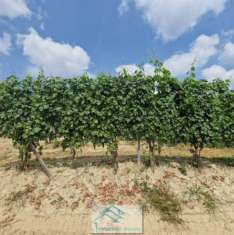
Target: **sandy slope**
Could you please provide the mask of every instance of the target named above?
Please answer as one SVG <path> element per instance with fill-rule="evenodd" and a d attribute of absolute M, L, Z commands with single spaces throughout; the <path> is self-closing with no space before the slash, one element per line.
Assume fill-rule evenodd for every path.
<path fill-rule="evenodd" d="M 160 215 L 156 212 L 146 213 L 144 219 L 144 230 L 146 235 L 167 234 L 234 234 L 234 169 L 230 168 L 213 165 L 203 169 L 200 172 L 188 166 L 187 171 L 187 175 L 182 175 L 178 169 L 178 165 L 174 163 L 169 166 L 162 166 L 156 169 L 154 173 L 149 169 L 144 170 L 138 167 L 133 163 L 121 163 L 117 176 L 113 175 L 112 169 L 107 167 L 85 167 L 76 169 L 72 169 L 64 167 L 55 167 L 50 169 L 53 176 L 52 180 L 48 181 L 46 177 L 39 170 L 31 170 L 24 173 L 20 173 L 13 169 L 0 168 L 0 234 L 37 234 L 35 235 L 44 234 L 50 235 L 57 234 L 90 234 L 90 215 L 92 204 L 107 203 L 114 202 L 118 204 L 126 204 L 142 203 L 144 200 L 141 194 L 134 187 L 135 182 L 141 182 L 146 180 L 153 185 L 157 185 L 162 181 L 167 184 L 171 191 L 175 193 L 180 199 L 186 201 L 183 205 L 183 212 L 181 216 L 184 222 L 180 225 L 175 225 L 165 222 L 160 219 Z M 188 197 L 188 189 L 194 187 L 196 185 L 209 192 L 215 197 L 218 206 L 214 213 L 208 213 L 201 202 L 192 197 Z"/>

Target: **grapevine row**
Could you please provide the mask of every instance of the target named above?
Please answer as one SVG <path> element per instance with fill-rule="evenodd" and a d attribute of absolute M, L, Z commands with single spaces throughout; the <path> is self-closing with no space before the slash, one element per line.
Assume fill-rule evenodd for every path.
<path fill-rule="evenodd" d="M 42 72 L 34 80 L 30 75 L 22 80 L 12 76 L 0 82 L 0 136 L 12 139 L 13 143 L 19 150 L 19 155 L 22 161 L 22 168 L 26 167 L 32 152 L 38 159 L 49 176 L 49 172 L 41 158 L 41 152 L 40 141 L 48 141 L 59 140 L 63 148 L 70 148 L 75 156 L 76 150 L 91 142 L 94 146 L 101 145 L 106 146 L 112 155 L 115 173 L 118 167 L 118 140 L 132 140 L 138 142 L 137 155 L 138 164 L 141 163 L 140 145 L 141 141 L 146 141 L 149 147 L 151 165 L 159 164 L 159 160 L 162 147 L 167 144 L 186 143 L 191 144 L 195 163 L 199 164 L 200 153 L 205 146 L 234 146 L 234 94 L 229 88 L 229 82 L 218 79 L 208 82 L 204 80 L 196 80 L 194 67 L 183 81 L 173 77 L 170 72 L 157 62 L 155 69 L 154 76 L 146 76 L 143 70 L 139 70 L 133 75 L 129 75 L 126 70 L 118 76 L 100 75 L 95 78 L 91 78 L 87 75 L 66 79 L 58 77 L 46 77 Z"/>

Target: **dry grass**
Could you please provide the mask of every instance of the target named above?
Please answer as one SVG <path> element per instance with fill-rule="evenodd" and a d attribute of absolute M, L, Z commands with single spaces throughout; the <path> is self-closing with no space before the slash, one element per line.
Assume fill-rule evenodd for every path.
<path fill-rule="evenodd" d="M 14 162 L 18 160 L 18 149 L 14 148 L 10 140 L 6 139 L 0 138 L 0 167 L 8 163 Z M 180 144 L 174 147 L 164 147 L 162 151 L 162 156 L 172 157 L 174 156 L 187 157 L 191 157 L 191 154 L 189 150 L 189 145 Z M 55 148 L 53 144 L 43 144 L 43 156 L 46 158 L 62 158 L 71 156 L 70 150 L 63 151 L 62 148 Z M 205 148 L 202 152 L 203 157 L 211 158 L 226 157 L 230 157 L 234 156 L 234 148 L 224 148 L 220 149 L 214 148 Z M 93 144 L 88 144 L 83 147 L 81 151 L 78 152 L 78 156 L 103 156 L 107 154 L 107 149 L 99 146 L 94 149 Z M 136 155 L 136 143 L 132 142 L 125 142 L 121 141 L 119 145 L 119 156 L 129 155 Z M 142 151 L 143 155 L 148 153 L 147 145 L 144 142 L 142 145 Z"/>
<path fill-rule="evenodd" d="M 205 167 L 200 171 L 190 166 L 186 166 L 187 175 L 182 174 L 178 169 L 179 164 L 161 165 L 154 172 L 149 168 L 138 167 L 136 163 L 131 162 L 119 163 L 119 172 L 115 176 L 111 167 L 101 166 L 80 167 L 79 169 L 72 169 L 68 167 L 50 167 L 52 178 L 49 182 L 45 175 L 36 169 L 23 172 L 18 172 L 13 169 L 0 168 L 0 178 L 5 179 L 0 181 L 0 234 L 12 234 L 16 235 L 27 234 L 47 234 L 52 235 L 65 234 L 69 235 L 76 234 L 90 234 L 90 211 L 93 205 L 106 204 L 113 202 L 119 205 L 124 204 L 128 205 L 135 204 L 145 205 L 145 201 L 151 205 L 149 212 L 144 214 L 144 227 L 146 235 L 165 234 L 187 234 L 191 235 L 200 234 L 212 235 L 219 234 L 233 234 L 234 228 L 233 218 L 234 186 L 234 173 L 233 169 L 214 164 L 210 167 Z M 147 183 L 151 190 L 139 190 L 142 183 Z M 211 213 L 216 207 L 218 209 Z M 183 221 L 182 225 L 177 223 Z"/>

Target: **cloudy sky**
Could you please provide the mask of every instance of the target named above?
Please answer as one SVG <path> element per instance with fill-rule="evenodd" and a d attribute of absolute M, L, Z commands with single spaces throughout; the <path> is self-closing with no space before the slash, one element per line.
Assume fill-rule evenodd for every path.
<path fill-rule="evenodd" d="M 152 66 L 147 63 L 154 58 L 159 58 L 172 73 L 182 79 L 192 64 L 196 64 L 199 78 L 213 79 L 215 77 L 230 78 L 234 82 L 234 0 L 111 0 L 0 0 L 0 74 L 1 80 L 12 74 L 22 77 L 29 73 L 36 74 L 39 69 L 43 69 L 47 75 L 58 75 L 68 77 L 82 74 L 86 72 L 93 75 L 103 72 L 116 74 L 126 67 L 130 73 L 135 71 L 137 63 L 142 65 L 147 73 L 151 74 L 153 70 Z"/>

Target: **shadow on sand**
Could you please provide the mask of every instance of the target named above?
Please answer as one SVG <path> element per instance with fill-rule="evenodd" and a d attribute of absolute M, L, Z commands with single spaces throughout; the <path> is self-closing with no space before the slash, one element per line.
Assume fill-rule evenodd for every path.
<path fill-rule="evenodd" d="M 56 167 L 68 167 L 74 169 L 81 167 L 88 166 L 111 166 L 113 162 L 112 157 L 104 155 L 106 156 L 82 156 L 73 160 L 73 159 L 68 157 L 54 158 L 43 158 L 45 162 L 49 168 Z M 209 158 L 201 157 L 200 162 L 200 168 L 209 167 L 213 164 L 221 166 L 230 167 L 234 167 L 234 156 L 230 157 L 223 157 Z M 160 161 L 160 165 L 165 165 L 169 166 L 174 163 L 176 163 L 182 166 L 189 165 L 193 166 L 194 164 L 192 157 L 169 156 L 161 156 Z M 125 155 L 118 157 L 118 163 L 129 162 L 137 162 L 136 155 Z M 4 168 L 7 170 L 13 168 L 17 168 L 20 162 L 21 161 L 17 161 L 12 163 L 7 163 L 0 168 Z M 29 163 L 28 170 L 32 170 L 40 167 L 38 161 L 33 159 Z M 143 165 L 145 162 L 144 157 L 143 155 L 142 159 Z"/>

